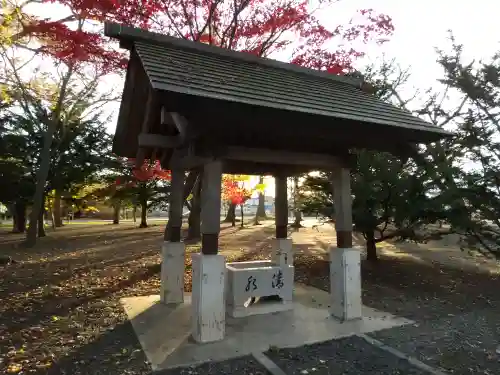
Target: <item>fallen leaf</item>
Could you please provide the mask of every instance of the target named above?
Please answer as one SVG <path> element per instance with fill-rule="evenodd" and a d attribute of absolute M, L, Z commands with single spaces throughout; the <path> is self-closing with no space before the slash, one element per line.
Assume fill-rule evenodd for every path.
<path fill-rule="evenodd" d="M 7 369 L 7 373 L 12 374 L 18 373 L 22 370 L 22 366 L 18 364 L 13 363 L 9 365 Z"/>

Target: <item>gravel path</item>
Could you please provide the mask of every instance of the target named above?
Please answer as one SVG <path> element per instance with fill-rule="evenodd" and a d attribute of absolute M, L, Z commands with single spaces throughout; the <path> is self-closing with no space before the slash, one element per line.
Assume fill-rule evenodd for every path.
<path fill-rule="evenodd" d="M 373 337 L 394 348 L 427 364 L 452 374 L 469 375 L 500 375 L 500 354 L 495 352 L 500 342 L 500 280 L 498 276 L 472 270 L 458 269 L 437 264 L 425 264 L 413 261 L 407 258 L 382 257 L 378 264 L 362 263 L 363 288 L 363 303 L 368 306 L 416 321 L 415 325 L 395 328 L 369 334 Z M 328 270 L 328 261 L 313 260 L 300 256 L 295 260 L 297 280 L 325 290 L 329 289 Z"/>
<path fill-rule="evenodd" d="M 418 358 L 428 364 L 453 374 L 475 375 L 480 374 L 495 375 L 500 373 L 500 356 L 495 352 L 500 342 L 500 281 L 498 277 L 483 273 L 455 269 L 436 264 L 425 266 L 401 262 L 394 264 L 392 272 L 390 265 L 384 265 L 384 258 L 379 266 L 364 269 L 364 303 L 370 306 L 394 313 L 415 320 L 418 324 L 374 333 L 373 336 L 386 344 Z M 413 267 L 413 275 L 408 273 Z M 384 268 L 389 269 L 383 274 Z"/>
<path fill-rule="evenodd" d="M 500 325 L 499 312 L 488 309 L 465 313 L 433 320 L 423 321 L 413 325 L 379 331 L 369 335 L 403 352 L 411 354 L 423 362 L 454 374 L 481 374 L 496 375 L 500 373 L 500 355 L 495 352 L 500 342 Z"/>
<path fill-rule="evenodd" d="M 298 348 L 272 350 L 264 353 L 288 375 L 305 375 L 309 374 L 320 375 L 363 375 L 367 374 L 374 375 L 428 375 L 428 373 L 416 368 L 407 361 L 399 358 L 375 346 L 368 343 L 362 338 L 356 336 L 305 346 Z"/>
<path fill-rule="evenodd" d="M 156 372 L 155 375 L 230 375 L 235 374 L 242 375 L 272 375 L 250 355 L 230 360 L 218 362 L 205 363 L 201 365 L 192 367 L 180 368 Z"/>

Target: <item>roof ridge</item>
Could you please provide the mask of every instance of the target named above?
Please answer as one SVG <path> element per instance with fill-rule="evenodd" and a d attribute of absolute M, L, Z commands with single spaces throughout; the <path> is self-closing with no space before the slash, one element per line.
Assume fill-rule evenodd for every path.
<path fill-rule="evenodd" d="M 110 22 L 105 22 L 104 29 L 104 35 L 121 41 L 121 47 L 131 50 L 133 42 L 141 42 L 159 44 L 193 50 L 204 53 L 208 53 L 270 67 L 327 79 L 357 87 L 361 89 L 363 82 L 363 78 L 358 78 L 345 76 L 341 76 L 288 63 L 268 58 L 256 56 L 248 53 L 226 49 L 221 47 L 215 46 L 174 37 L 164 34 L 153 32 L 138 28 Z"/>

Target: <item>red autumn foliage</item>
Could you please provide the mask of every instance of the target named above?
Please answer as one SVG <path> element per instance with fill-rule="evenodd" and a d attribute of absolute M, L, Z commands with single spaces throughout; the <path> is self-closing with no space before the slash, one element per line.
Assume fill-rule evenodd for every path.
<path fill-rule="evenodd" d="M 24 31 L 35 37 L 42 39 L 48 39 L 50 42 L 41 46 L 39 51 L 44 54 L 52 56 L 61 61 L 67 64 L 71 62 L 82 62 L 100 65 L 105 70 L 113 70 L 126 67 L 126 60 L 121 52 L 113 51 L 107 48 L 108 41 L 98 34 L 89 32 L 72 30 L 64 23 L 41 20 L 24 27 Z"/>
<path fill-rule="evenodd" d="M 293 54 L 289 62 L 316 69 L 322 69 L 337 74 L 351 72 L 353 60 L 363 55 L 362 51 L 352 49 L 349 44 L 355 41 L 383 43 L 393 30 L 391 17 L 377 13 L 371 9 L 358 11 L 359 23 L 352 20 L 345 25 L 336 25 L 327 27 L 321 23 L 315 15 L 317 9 L 312 8 L 311 2 L 304 0 L 241 0 L 237 1 L 221 0 L 217 1 L 167 0 L 161 2 L 159 12 L 154 14 L 162 17 L 155 17 L 154 29 L 175 36 L 264 56 L 287 49 Z M 319 2 L 322 9 L 334 9 L 337 0 L 323 0 Z M 338 48 L 331 46 L 337 44 Z"/>
<path fill-rule="evenodd" d="M 284 50 L 291 51 L 290 62 L 296 64 L 337 74 L 341 74 L 352 71 L 352 61 L 363 55 L 363 51 L 351 48 L 354 41 L 382 43 L 393 31 L 392 18 L 369 9 L 358 11 L 359 22 L 352 20 L 346 24 L 329 27 L 321 23 L 315 15 L 316 11 L 308 0 L 48 0 L 53 3 L 65 5 L 74 16 L 49 21 L 30 15 L 31 24 L 25 25 L 22 36 L 35 36 L 50 41 L 42 46 L 42 51 L 64 62 L 72 61 L 101 64 L 104 69 L 112 70 L 124 66 L 123 54 L 110 48 L 109 42 L 102 35 L 100 30 L 75 31 L 70 25 L 75 19 L 99 21 L 110 20 L 156 31 L 179 37 L 264 56 Z M 319 0 L 320 9 L 334 9 L 337 4 L 337 0 Z"/>
<path fill-rule="evenodd" d="M 229 176 L 223 176 L 222 193 L 222 199 L 228 201 L 236 205 L 243 204 L 250 198 L 252 194 L 251 190 L 245 188 L 242 182 L 237 181 L 233 179 Z"/>
<path fill-rule="evenodd" d="M 145 160 L 143 164 L 140 168 L 135 167 L 135 159 L 128 159 L 124 164 L 131 167 L 131 175 L 116 179 L 115 184 L 118 185 L 124 185 L 129 187 L 134 186 L 139 182 L 143 182 L 148 181 L 155 179 L 161 180 L 170 181 L 171 177 L 171 172 L 168 170 L 163 170 L 158 160 L 154 162 L 150 162 L 149 160 Z"/>

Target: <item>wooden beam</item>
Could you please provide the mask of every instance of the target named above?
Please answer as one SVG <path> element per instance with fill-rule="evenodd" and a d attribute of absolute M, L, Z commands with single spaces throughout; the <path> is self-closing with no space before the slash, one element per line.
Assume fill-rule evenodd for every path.
<path fill-rule="evenodd" d="M 162 107 L 161 112 L 161 124 L 164 125 L 175 125 L 171 116 L 167 109 L 164 107 Z"/>
<path fill-rule="evenodd" d="M 139 64 L 137 56 L 132 55 L 130 59 L 126 76 L 125 85 L 124 90 L 122 94 L 122 98 L 118 118 L 117 126 L 115 134 L 115 137 L 119 137 L 122 138 L 125 131 L 123 124 L 130 118 L 132 107 L 131 101 L 134 96 L 134 92 L 138 74 L 138 70 L 140 69 Z"/>
<path fill-rule="evenodd" d="M 308 166 L 319 169 L 327 169 L 331 170 L 332 166 L 343 166 L 344 162 L 339 157 L 323 154 L 303 153 L 280 150 L 276 150 L 253 148 L 233 147 L 229 146 L 224 154 L 225 159 L 245 161 L 250 161 L 258 163 L 280 164 L 287 165 L 299 165 Z"/>
<path fill-rule="evenodd" d="M 309 166 L 273 164 L 265 163 L 257 163 L 246 161 L 224 160 L 223 167 L 223 173 L 230 174 L 234 174 L 257 175 L 261 176 L 270 175 L 275 175 L 281 173 L 290 176 L 307 173 L 316 169 Z"/>
<path fill-rule="evenodd" d="M 170 114 L 173 121 L 179 132 L 180 140 L 181 138 L 182 142 L 186 142 L 188 138 L 190 129 L 189 124 L 186 118 L 176 112 L 171 112 Z"/>
<path fill-rule="evenodd" d="M 178 136 L 167 136 L 158 134 L 148 133 L 141 133 L 138 137 L 138 144 L 140 148 L 159 148 L 157 149 L 174 148 L 179 147 L 182 143 L 182 139 Z"/>
<path fill-rule="evenodd" d="M 200 167 L 212 160 L 211 158 L 198 156 L 189 153 L 189 149 L 186 148 L 182 149 L 175 149 L 169 161 L 168 165 L 170 169 L 176 168 L 181 169 L 188 170 Z"/>
<path fill-rule="evenodd" d="M 288 199 L 287 180 L 287 176 L 283 174 L 275 175 L 275 218 L 276 234 L 276 238 L 287 238 L 288 232 Z"/>
<path fill-rule="evenodd" d="M 332 184 L 334 196 L 335 222 L 335 226 L 337 235 L 337 248 L 348 249 L 352 248 L 352 200 L 350 182 L 350 170 L 346 168 L 333 168 Z"/>
<path fill-rule="evenodd" d="M 171 125 L 175 126 L 183 142 L 188 141 L 198 136 L 200 134 L 195 129 L 195 128 L 184 116 L 177 112 L 168 112 L 166 108 L 162 106 L 161 117 L 161 121 L 162 125 Z"/>
<path fill-rule="evenodd" d="M 153 112 L 155 108 L 155 94 L 151 87 L 149 87 L 147 96 L 148 94 L 143 120 L 141 130 L 142 133 L 148 133 L 150 123 L 153 116 Z M 138 147 L 136 158 L 136 167 L 140 167 L 143 165 L 146 153 L 144 147 Z"/>

